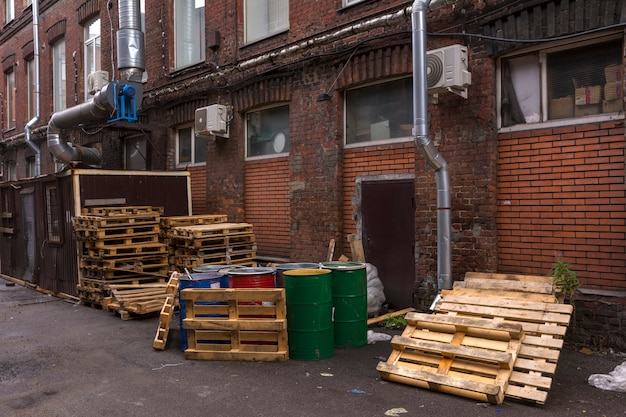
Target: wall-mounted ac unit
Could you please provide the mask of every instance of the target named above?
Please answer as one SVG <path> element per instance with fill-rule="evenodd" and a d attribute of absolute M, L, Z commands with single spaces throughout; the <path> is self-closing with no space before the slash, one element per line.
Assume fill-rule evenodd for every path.
<path fill-rule="evenodd" d="M 87 89 L 89 94 L 94 94 L 102 89 L 109 81 L 109 75 L 107 71 L 98 70 L 88 75 L 87 80 Z"/>
<path fill-rule="evenodd" d="M 468 52 L 467 47 L 460 45 L 452 45 L 443 48 L 427 51 L 426 64 L 428 93 L 436 93 L 444 91 L 449 91 L 467 98 L 467 88 L 471 83 L 471 74 L 468 70 Z"/>
<path fill-rule="evenodd" d="M 195 110 L 195 134 L 202 136 L 218 136 L 228 138 L 229 132 L 228 126 L 229 122 L 229 114 L 228 107 L 223 105 L 216 104 L 200 108 Z"/>

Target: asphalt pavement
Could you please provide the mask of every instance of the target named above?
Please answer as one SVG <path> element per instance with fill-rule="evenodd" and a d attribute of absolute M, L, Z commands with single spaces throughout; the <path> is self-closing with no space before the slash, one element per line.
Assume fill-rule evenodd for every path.
<path fill-rule="evenodd" d="M 381 342 L 351 349 L 336 349 L 332 358 L 316 361 L 289 360 L 282 362 L 259 362 L 186 360 L 179 346 L 179 331 L 176 316 L 164 351 L 153 350 L 152 345 L 158 325 L 158 316 L 123 320 L 116 314 L 44 294 L 0 278 L 0 416 L 63 416 L 270 416 L 274 417 L 369 416 L 499 416 L 506 417 L 561 416 L 626 416 L 626 393 L 599 389 L 587 384 L 590 374 L 608 374 L 626 359 L 626 354 L 618 352 L 596 352 L 567 345 L 562 352 L 546 404 L 540 405 L 507 399 L 500 406 L 381 380 L 376 369 L 378 362 L 385 360 L 392 350 L 389 342 Z M 373 327 L 376 332 L 395 334 L 400 332 Z"/>

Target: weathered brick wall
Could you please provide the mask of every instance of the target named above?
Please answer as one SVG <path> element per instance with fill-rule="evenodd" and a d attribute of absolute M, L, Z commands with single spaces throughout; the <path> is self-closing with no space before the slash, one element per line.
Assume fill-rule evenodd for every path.
<path fill-rule="evenodd" d="M 624 178 L 624 128 L 622 120 L 606 122 L 499 134 L 498 139 L 498 217 L 499 243 L 498 247 L 499 271 L 547 275 L 557 255 L 567 262 L 578 274 L 582 287 L 610 290 L 626 290 L 626 215 L 624 209 L 626 201 Z"/>
<path fill-rule="evenodd" d="M 575 315 L 568 331 L 567 340 L 575 344 L 583 345 L 598 349 L 612 348 L 621 351 L 626 351 L 626 298 L 623 293 L 619 296 L 613 296 L 586 294 L 578 292 L 576 296 L 575 309 Z"/>

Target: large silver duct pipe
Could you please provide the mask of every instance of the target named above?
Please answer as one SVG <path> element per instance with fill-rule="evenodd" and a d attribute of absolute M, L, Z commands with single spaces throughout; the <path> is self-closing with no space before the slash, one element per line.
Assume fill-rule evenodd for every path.
<path fill-rule="evenodd" d="M 25 125 L 25 142 L 35 153 L 35 176 L 37 177 L 41 175 L 41 149 L 32 141 L 31 132 L 34 125 L 39 121 L 40 115 L 40 101 L 39 48 L 39 13 L 38 0 L 33 0 L 32 5 L 33 35 L 33 45 L 34 53 L 33 62 L 34 72 L 33 76 L 34 84 L 34 104 L 33 102 L 34 113 L 33 118 Z"/>
<path fill-rule="evenodd" d="M 428 108 L 426 59 L 427 53 L 427 43 L 426 14 L 428 10 L 428 0 L 415 0 L 412 7 L 412 42 L 413 64 L 413 93 L 414 121 L 413 134 L 417 146 L 428 162 L 435 170 L 437 193 L 437 241 L 438 275 L 437 284 L 439 290 L 452 288 L 451 265 L 451 245 L 450 236 L 451 224 L 450 215 L 451 197 L 448 166 L 445 160 L 440 154 L 429 137 L 428 128 Z M 444 1 L 434 3 L 446 3 Z M 432 4 L 431 8 L 436 5 Z"/>
<path fill-rule="evenodd" d="M 65 162 L 80 162 L 93 166 L 99 165 L 102 157 L 97 149 L 79 146 L 72 146 L 61 138 L 63 131 L 83 125 L 105 122 L 113 117 L 118 105 L 118 97 L 125 94 L 136 97 L 136 106 L 140 107 L 142 96 L 142 88 L 141 79 L 145 66 L 144 60 L 145 52 L 144 40 L 141 25 L 140 4 L 139 0 L 119 0 L 119 26 L 117 38 L 118 64 L 118 70 L 123 81 L 119 82 L 114 81 L 107 84 L 89 101 L 53 114 L 48 124 L 47 141 L 50 152 L 58 159 Z"/>

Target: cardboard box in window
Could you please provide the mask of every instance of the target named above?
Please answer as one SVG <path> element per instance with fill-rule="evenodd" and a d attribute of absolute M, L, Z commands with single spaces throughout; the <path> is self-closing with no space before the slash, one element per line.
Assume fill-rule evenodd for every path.
<path fill-rule="evenodd" d="M 604 100 L 614 100 L 619 98 L 623 99 L 624 96 L 623 91 L 623 84 L 622 80 L 617 82 L 613 82 L 605 84 L 604 89 Z"/>
<path fill-rule="evenodd" d="M 578 107 L 580 105 L 601 104 L 602 86 L 598 85 L 596 86 L 590 86 L 578 88 L 575 89 L 575 103 Z"/>
<path fill-rule="evenodd" d="M 574 116 L 574 98 L 572 95 L 560 98 L 552 99 L 550 103 L 549 114 L 549 118 L 552 119 L 569 118 Z"/>
<path fill-rule="evenodd" d="M 603 104 L 602 111 L 604 113 L 608 113 L 621 112 L 623 109 L 623 98 L 618 98 L 620 99 L 607 100 L 603 100 Z"/>
<path fill-rule="evenodd" d="M 602 104 L 598 103 L 599 104 L 580 105 L 576 105 L 574 111 L 574 116 L 577 117 L 593 115 L 601 113 L 602 109 Z"/>
<path fill-rule="evenodd" d="M 622 81 L 623 77 L 622 70 L 622 66 L 618 64 L 614 64 L 606 67 L 605 68 L 605 81 L 606 83 L 610 83 L 620 81 Z"/>
<path fill-rule="evenodd" d="M 379 122 L 370 124 L 370 130 L 371 140 L 388 139 L 390 138 L 390 131 L 389 120 Z"/>

